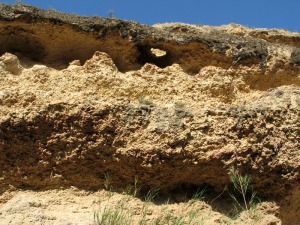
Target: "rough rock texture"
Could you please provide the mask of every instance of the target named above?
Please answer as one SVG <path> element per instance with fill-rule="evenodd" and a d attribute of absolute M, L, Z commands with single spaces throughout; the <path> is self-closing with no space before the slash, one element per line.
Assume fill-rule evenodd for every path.
<path fill-rule="evenodd" d="M 0 11 L 0 132 L 0 187 L 3 193 L 13 186 L 20 189 L 40 190 L 75 187 L 86 191 L 102 189 L 106 174 L 111 175 L 113 187 L 121 191 L 129 184 L 133 184 L 136 176 L 144 191 L 159 187 L 162 193 L 170 195 L 208 185 L 212 195 L 218 196 L 229 182 L 229 167 L 234 166 L 243 174 L 250 174 L 254 188 L 262 199 L 277 202 L 280 208 L 279 217 L 283 224 L 297 224 L 300 218 L 300 174 L 300 78 L 299 74 L 300 64 L 299 34 L 280 30 L 252 29 L 236 25 L 217 27 L 187 25 L 178 23 L 168 24 L 158 24 L 151 27 L 133 22 L 95 17 L 83 17 L 42 10 L 27 6 L 1 6 Z"/>

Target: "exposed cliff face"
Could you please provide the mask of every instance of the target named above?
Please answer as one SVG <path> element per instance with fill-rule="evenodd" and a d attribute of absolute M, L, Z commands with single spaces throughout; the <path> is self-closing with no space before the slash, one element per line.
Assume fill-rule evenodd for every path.
<path fill-rule="evenodd" d="M 180 24 L 167 24 L 150 27 L 132 22 L 94 17 L 82 17 L 41 10 L 27 6 L 1 6 L 0 11 L 0 110 L 0 154 L 1 188 L 3 192 L 11 186 L 34 190 L 42 190 L 73 186 L 86 190 L 95 190 L 103 187 L 105 174 L 109 174 L 116 189 L 122 190 L 137 177 L 144 190 L 159 187 L 162 192 L 170 196 L 174 193 L 208 185 L 213 193 L 220 193 L 229 182 L 228 175 L 230 166 L 236 166 L 241 173 L 250 175 L 255 189 L 262 198 L 275 201 L 281 206 L 280 217 L 285 224 L 297 224 L 300 206 L 299 198 L 300 146 L 300 66 L 299 35 L 276 30 L 258 30 L 232 25 L 221 27 L 196 26 Z"/>

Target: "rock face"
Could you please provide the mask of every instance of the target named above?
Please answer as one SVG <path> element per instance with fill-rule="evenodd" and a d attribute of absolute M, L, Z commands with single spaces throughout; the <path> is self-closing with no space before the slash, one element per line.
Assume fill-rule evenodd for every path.
<path fill-rule="evenodd" d="M 0 189 L 4 192 L 12 186 L 20 189 L 41 190 L 74 187 L 84 190 L 96 190 L 103 187 L 105 176 L 109 174 L 116 189 L 121 190 L 138 178 L 143 190 L 158 188 L 167 195 L 208 185 L 213 193 L 220 193 L 229 182 L 229 167 L 234 166 L 242 174 L 249 174 L 254 188 L 261 198 L 277 202 L 280 207 L 279 217 L 283 224 L 297 224 L 300 213 L 300 72 L 300 34 L 279 30 L 251 29 L 237 25 L 230 25 L 219 27 L 199 26 L 176 23 L 170 24 L 158 24 L 151 27 L 133 22 L 95 17 L 82 17 L 37 9 L 29 6 L 15 5 L 0 8 L 0 144 Z"/>

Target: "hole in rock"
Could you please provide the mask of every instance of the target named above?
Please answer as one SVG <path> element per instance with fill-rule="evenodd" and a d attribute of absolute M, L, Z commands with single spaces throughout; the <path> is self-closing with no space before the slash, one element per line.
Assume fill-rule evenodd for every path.
<path fill-rule="evenodd" d="M 164 68 L 173 64 L 173 61 L 171 56 L 170 53 L 159 48 L 155 48 L 145 45 L 147 46 L 137 46 L 138 50 L 140 53 L 140 54 L 138 58 L 138 63 L 142 65 L 149 63 L 153 64 L 161 68 Z"/>

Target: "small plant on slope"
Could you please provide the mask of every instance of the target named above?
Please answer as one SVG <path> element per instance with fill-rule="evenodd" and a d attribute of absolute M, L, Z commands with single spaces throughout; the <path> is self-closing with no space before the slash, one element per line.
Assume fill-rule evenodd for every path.
<path fill-rule="evenodd" d="M 110 175 L 106 173 L 107 174 L 104 174 L 105 179 L 103 183 L 104 187 L 105 190 L 111 192 L 112 190 L 111 179 Z"/>
<path fill-rule="evenodd" d="M 203 200 L 205 198 L 204 196 L 207 190 L 205 186 L 204 188 L 200 189 L 197 189 L 197 190 L 192 197 L 190 201 L 190 203 L 193 203 L 199 200 Z"/>
<path fill-rule="evenodd" d="M 231 198 L 233 199 L 235 203 L 234 208 L 234 215 L 236 215 L 240 212 L 245 210 L 248 211 L 251 209 L 255 208 L 257 200 L 258 202 L 259 200 L 256 196 L 257 192 L 253 191 L 251 185 L 251 180 L 249 176 L 247 175 L 241 175 L 238 170 L 237 170 L 233 167 L 231 167 L 229 177 L 230 181 L 233 185 L 235 190 L 241 195 L 243 202 L 243 203 L 238 202 L 238 197 L 233 194 L 230 194 Z M 249 193 L 250 193 L 250 197 L 247 197 Z"/>
<path fill-rule="evenodd" d="M 126 195 L 130 195 L 134 197 L 137 197 L 140 191 L 140 188 L 138 186 L 138 177 L 135 177 L 134 183 L 133 187 L 132 185 L 128 185 L 126 188 L 125 192 L 124 192 Z"/>
<path fill-rule="evenodd" d="M 105 207 L 102 213 L 101 214 L 97 213 L 94 213 L 94 219 L 98 225 L 118 225 L 131 224 L 131 219 L 129 214 L 128 216 L 128 212 L 124 209 L 124 204 L 121 203 L 114 208 L 105 206 Z"/>

